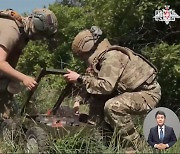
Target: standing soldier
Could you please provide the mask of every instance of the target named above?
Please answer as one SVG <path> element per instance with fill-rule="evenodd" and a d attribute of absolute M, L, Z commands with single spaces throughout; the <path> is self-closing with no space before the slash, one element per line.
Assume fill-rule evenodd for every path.
<path fill-rule="evenodd" d="M 126 145 L 127 152 L 130 150 L 135 152 L 138 148 L 138 144 L 140 140 L 140 136 L 135 128 L 130 115 L 138 115 L 146 113 L 156 106 L 160 99 L 161 95 L 161 89 L 156 79 L 157 71 L 155 67 L 142 56 L 134 52 L 128 48 L 119 46 L 112 46 L 107 39 L 102 39 L 102 31 L 98 27 L 94 26 L 89 30 L 84 30 L 79 33 L 75 38 L 72 44 L 72 50 L 74 54 L 78 56 L 85 61 L 89 65 L 91 69 L 90 74 L 82 75 L 70 70 L 68 74 L 64 75 L 67 80 L 71 82 L 78 82 L 84 88 L 83 95 L 76 98 L 74 106 L 78 108 L 79 103 L 83 100 L 87 100 L 84 96 L 84 92 L 86 92 L 88 97 L 88 101 L 90 104 L 90 121 L 96 122 L 103 117 L 106 123 L 108 123 L 118 134 Z"/>
<path fill-rule="evenodd" d="M 13 10 L 9 9 L 4 11 L 0 11 L 0 113 L 1 119 L 9 118 L 10 114 L 11 106 L 11 100 L 14 94 L 19 91 L 19 83 L 21 83 L 25 86 L 30 90 L 35 87 L 37 83 L 35 79 L 20 72 L 15 69 L 16 65 L 24 47 L 26 46 L 29 40 L 36 40 L 41 39 L 44 37 L 51 37 L 57 30 L 57 19 L 53 12 L 47 9 L 35 9 L 31 15 L 27 17 L 23 17 Z"/>

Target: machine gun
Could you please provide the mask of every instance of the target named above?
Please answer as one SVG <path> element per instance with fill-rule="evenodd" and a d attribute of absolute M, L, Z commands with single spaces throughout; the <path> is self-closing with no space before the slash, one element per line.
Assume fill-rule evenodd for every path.
<path fill-rule="evenodd" d="M 21 134 L 26 134 L 25 146 L 25 150 L 29 153 L 47 153 L 49 149 L 50 141 L 52 141 L 48 139 L 56 139 L 65 137 L 67 135 L 73 135 L 78 132 L 78 135 L 81 131 L 82 136 L 89 134 L 91 134 L 95 127 L 95 125 L 88 124 L 88 115 L 79 113 L 80 114 L 74 114 L 74 109 L 71 107 L 62 105 L 63 100 L 67 97 L 69 93 L 73 88 L 72 83 L 67 83 L 66 88 L 59 93 L 59 97 L 55 104 L 51 109 L 49 114 L 45 113 L 46 114 L 29 114 L 25 112 L 31 102 L 30 100 L 34 93 L 37 87 L 32 90 L 28 92 L 28 96 L 25 102 L 19 115 L 14 116 L 13 119 L 7 119 L 3 121 L 1 129 L 2 137 L 3 139 L 7 139 L 10 135 L 17 140 L 17 137 L 21 137 Z M 63 75 L 67 73 L 65 70 L 57 69 L 41 69 L 38 74 L 36 78 L 37 83 L 40 83 L 41 78 L 48 74 Z M 12 133 L 8 135 L 7 131 Z"/>
<path fill-rule="evenodd" d="M 67 71 L 62 69 L 50 69 L 42 68 L 38 73 L 38 75 L 36 77 L 36 82 L 39 83 L 41 79 L 42 78 L 46 75 L 50 74 L 61 75 L 67 74 Z M 68 83 L 65 88 L 62 92 L 58 99 L 58 100 L 51 111 L 50 112 L 54 114 L 52 115 L 56 114 L 56 112 L 58 108 L 61 104 L 64 99 L 67 95 L 69 90 L 71 89 L 72 85 L 72 83 Z M 26 108 L 28 105 L 32 96 L 34 93 L 37 87 L 33 89 L 34 90 L 29 91 L 28 96 L 23 106 L 21 111 L 21 115 L 23 115 L 23 113 L 25 113 Z"/>

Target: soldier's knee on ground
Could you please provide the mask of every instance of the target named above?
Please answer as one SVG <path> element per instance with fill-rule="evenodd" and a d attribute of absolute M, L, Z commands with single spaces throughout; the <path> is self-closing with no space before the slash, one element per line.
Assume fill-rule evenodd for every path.
<path fill-rule="evenodd" d="M 133 150 L 136 152 L 134 153 L 139 153 L 139 151 L 142 151 L 144 147 L 145 143 L 145 141 L 141 138 L 140 137 L 138 134 L 134 139 L 130 140 L 128 140 L 129 142 L 128 141 L 124 148 L 125 149 L 125 153 L 129 153 L 129 149 Z"/>
<path fill-rule="evenodd" d="M 122 145 L 123 146 L 130 146 L 134 148 L 135 148 L 137 140 L 139 140 L 140 136 L 136 129 L 135 128 L 130 115 L 126 111 L 128 108 L 123 100 L 119 99 L 119 100 L 113 98 L 113 99 L 108 100 L 105 105 L 104 110 L 105 117 L 105 121 L 109 124 L 114 128 L 114 132 L 117 139 L 118 141 L 118 135 L 119 137 L 119 141 Z"/>

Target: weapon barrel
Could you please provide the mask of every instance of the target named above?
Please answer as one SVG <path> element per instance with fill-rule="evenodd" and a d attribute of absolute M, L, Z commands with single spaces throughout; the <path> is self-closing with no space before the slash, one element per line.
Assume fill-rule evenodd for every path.
<path fill-rule="evenodd" d="M 67 71 L 62 69 L 55 69 L 45 68 L 41 68 L 40 72 L 39 70 L 37 77 L 36 75 L 36 82 L 39 83 L 42 77 L 44 77 L 46 75 L 50 74 L 61 75 L 59 74 L 63 75 L 67 73 Z M 34 90 L 29 91 L 28 96 L 25 103 L 24 103 L 23 107 L 21 111 L 21 116 L 25 111 L 25 109 L 27 105 L 28 105 L 31 98 L 34 93 L 34 91 L 35 91 L 37 87 L 33 89 Z"/>

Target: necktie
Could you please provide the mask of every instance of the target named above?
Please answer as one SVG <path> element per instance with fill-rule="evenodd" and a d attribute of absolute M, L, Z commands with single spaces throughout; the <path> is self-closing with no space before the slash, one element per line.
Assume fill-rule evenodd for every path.
<path fill-rule="evenodd" d="M 162 143 L 163 140 L 163 129 L 164 128 L 160 127 L 160 138 L 159 138 Z"/>

